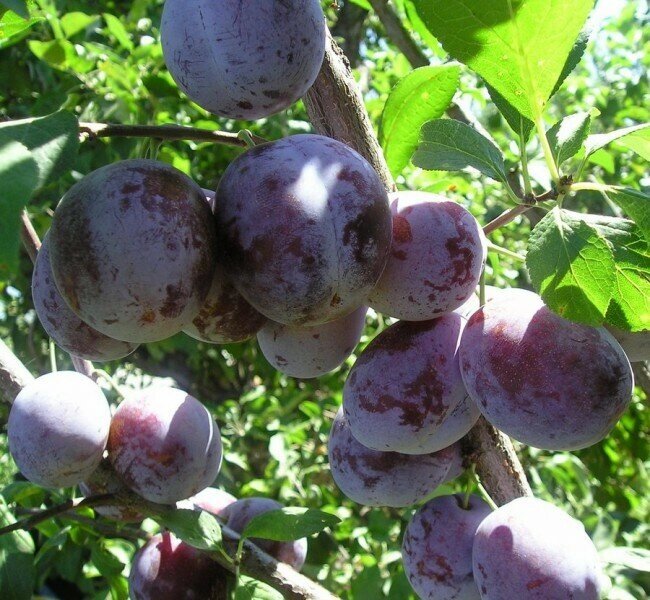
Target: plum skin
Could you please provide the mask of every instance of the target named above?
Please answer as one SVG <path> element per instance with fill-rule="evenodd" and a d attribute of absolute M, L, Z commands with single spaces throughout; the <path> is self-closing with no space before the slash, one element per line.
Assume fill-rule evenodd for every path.
<path fill-rule="evenodd" d="M 437 431 L 444 433 L 445 421 L 454 409 L 467 398 L 467 393 L 461 377 L 457 353 L 457 348 L 465 320 L 457 313 L 450 313 L 433 320 L 416 322 L 400 321 L 388 327 L 371 342 L 358 357 L 345 383 L 343 393 L 343 407 L 352 432 L 356 439 L 367 447 L 377 450 L 416 454 L 430 453 L 445 446 L 437 440 Z"/>
<path fill-rule="evenodd" d="M 466 509 L 462 495 L 440 496 L 429 501 L 416 512 L 405 530 L 402 547 L 402 555 L 405 572 L 419 598 L 435 600 L 480 600 L 479 592 L 473 576 L 472 550 L 475 533 L 480 524 L 491 512 L 490 506 L 477 496 L 471 495 Z"/>
<path fill-rule="evenodd" d="M 333 422 L 328 441 L 328 453 L 331 472 L 335 483 L 346 496 L 359 504 L 375 507 L 404 507 L 409 506 L 425 498 L 439 486 L 458 474 L 460 453 L 457 444 L 434 453 L 417 455 L 378 451 L 365 447 L 354 438 L 342 409 L 339 410 Z M 453 466 L 454 472 L 449 473 Z"/>
<path fill-rule="evenodd" d="M 177 539 L 171 532 L 164 532 L 155 535 L 143 546 L 138 551 L 133 558 L 129 580 L 129 592 L 131 600 L 225 600 L 229 597 L 228 588 L 233 576 L 206 554 Z"/>
<path fill-rule="evenodd" d="M 108 437 L 111 418 L 108 403 L 100 388 L 89 378 L 76 372 L 60 371 L 41 376 L 23 388 L 12 405 L 7 426 L 9 449 L 19 469 L 28 480 L 47 488 L 57 488 L 77 485 L 92 474 L 101 461 Z"/>
<path fill-rule="evenodd" d="M 476 287 L 486 258 L 486 242 L 481 228 L 475 218 L 462 206 L 443 197 L 424 192 L 400 192 L 389 194 L 392 215 L 393 231 L 391 250 L 384 272 L 369 296 L 369 303 L 375 310 L 396 318 L 409 321 L 428 320 L 458 308 L 469 298 Z"/>
<path fill-rule="evenodd" d="M 311 327 L 286 325 L 270 322 L 258 332 L 257 339 L 261 350 L 268 362 L 277 370 L 287 375 L 298 378 L 311 378 L 318 377 L 339 367 L 350 355 L 358 344 L 365 325 L 367 307 L 363 306 L 348 315 L 334 321 Z"/>
<path fill-rule="evenodd" d="M 105 166 L 90 173 L 68 190 L 55 211 L 50 231 L 51 265 L 57 287 L 70 308 L 84 321 L 102 333 L 116 339 L 137 343 L 161 340 L 180 331 L 198 312 L 207 294 L 215 266 L 216 244 L 214 221 L 201 188 L 183 173 L 166 164 L 148 160 L 126 160 Z"/>
<path fill-rule="evenodd" d="M 230 163 L 217 188 L 215 213 L 219 246 L 226 270 L 234 285 L 252 306 L 273 321 L 284 324 L 313 326 L 345 316 L 364 304 L 366 297 L 381 275 L 390 250 L 391 220 L 387 194 L 379 177 L 366 160 L 349 147 L 335 140 L 320 135 L 301 134 L 253 147 Z"/>
<path fill-rule="evenodd" d="M 225 117 L 251 120 L 272 115 L 285 109 L 305 94 L 318 75 L 324 57 L 326 37 L 325 19 L 318 0 L 285 0 L 271 3 L 224 0 L 218 3 L 208 0 L 166 0 L 161 23 L 161 43 L 167 68 L 180 89 L 204 109 Z"/>
<path fill-rule="evenodd" d="M 580 522 L 574 519 L 552 504 L 535 498 L 523 497 L 502 506 L 486 517 L 477 529 L 473 545 L 473 572 L 483 600 L 510 600 L 514 598 L 525 600 L 596 600 L 600 597 L 601 573 L 597 551 Z"/>
<path fill-rule="evenodd" d="M 161 387 L 151 387 L 131 395 L 120 404 L 112 419 L 108 444 L 108 456 L 115 470 L 126 485 L 147 500 L 163 504 L 171 504 L 189 497 L 210 485 L 219 473 L 222 456 L 222 445 L 218 427 L 207 409 L 195 398 L 178 389 Z"/>
<path fill-rule="evenodd" d="M 537 294 L 524 290 L 503 290 L 493 299 L 472 315 L 462 335 L 459 350 L 461 372 L 468 392 L 488 421 L 503 432 L 528 445 L 549 450 L 575 450 L 595 444 L 605 437 L 628 406 L 632 396 L 633 376 L 630 364 L 621 347 L 606 330 L 568 321 L 550 310 Z"/>
<path fill-rule="evenodd" d="M 238 500 L 230 504 L 222 511 L 221 515 L 226 521 L 226 525 L 238 533 L 242 533 L 250 520 L 259 515 L 274 510 L 283 508 L 282 504 L 274 500 L 260 497 L 251 497 Z M 281 542 L 256 538 L 251 538 L 251 542 L 281 562 L 288 564 L 298 572 L 305 563 L 308 545 L 306 537 L 288 542 Z"/>
<path fill-rule="evenodd" d="M 137 348 L 137 344 L 114 339 L 101 333 L 80 319 L 68 306 L 56 287 L 50 264 L 49 235 L 45 234 L 37 255 L 32 276 L 32 298 L 37 315 L 45 331 L 59 347 L 69 353 L 81 358 L 94 361 L 107 361 L 122 358 L 130 354 Z"/>

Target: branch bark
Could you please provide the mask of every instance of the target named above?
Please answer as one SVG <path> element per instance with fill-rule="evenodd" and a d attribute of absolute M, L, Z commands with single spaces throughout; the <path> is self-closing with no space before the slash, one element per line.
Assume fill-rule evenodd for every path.
<path fill-rule="evenodd" d="M 350 145 L 369 161 L 378 173 L 389 191 L 395 190 L 395 185 L 382 153 L 366 110 L 345 56 L 335 42 L 330 38 L 326 56 L 319 76 L 305 98 L 308 113 L 314 127 L 319 133 L 332 137 Z M 517 497 L 532 494 L 523 469 L 509 439 L 484 420 L 480 420 L 476 427 L 470 432 L 467 442 L 468 458 L 476 462 L 477 472 L 486 489 L 495 502 L 503 504 Z"/>
<path fill-rule="evenodd" d="M 34 380 L 34 377 L 19 359 L 15 355 L 7 345 L 0 338 L 0 395 L 4 403 L 11 405 L 21 389 Z"/>

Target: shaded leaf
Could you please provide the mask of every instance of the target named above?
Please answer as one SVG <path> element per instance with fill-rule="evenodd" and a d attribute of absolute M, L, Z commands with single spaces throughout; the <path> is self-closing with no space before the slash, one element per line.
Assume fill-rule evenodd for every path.
<path fill-rule="evenodd" d="M 619 205 L 625 212 L 638 226 L 648 242 L 650 242 L 650 195 L 638 190 L 630 188 L 612 188 L 607 194 L 609 198 Z"/>
<path fill-rule="evenodd" d="M 584 141 L 588 136 L 591 124 L 591 114 L 588 112 L 582 112 L 565 117 L 550 128 L 547 133 L 547 137 L 558 166 L 579 152 Z"/>
<path fill-rule="evenodd" d="M 80 55 L 72 42 L 64 39 L 56 39 L 47 41 L 38 41 L 34 40 L 28 42 L 29 47 L 33 54 L 51 66 L 56 69 L 70 72 L 76 75 L 86 73 L 94 67 L 95 62 Z"/>
<path fill-rule="evenodd" d="M 247 576 L 241 575 L 238 584 L 235 594 L 235 600 L 283 600 L 283 595 L 266 584 L 251 578 Z"/>
<path fill-rule="evenodd" d="M 35 545 L 31 537 L 26 531 L 18 530 L 0 537 L 0 597 L 4 600 L 31 600 L 35 579 L 34 558 Z M 0 526 L 12 524 L 17 521 L 7 507 L 4 501 L 0 501 Z"/>
<path fill-rule="evenodd" d="M 266 512 L 255 517 L 247 525 L 242 533 L 242 538 L 249 538 L 253 537 L 279 541 L 290 541 L 295 540 L 318 533 L 327 528 L 332 528 L 341 521 L 334 515 L 319 510 L 296 507 L 286 507 L 281 509 Z"/>
<path fill-rule="evenodd" d="M 2 5 L 25 19 L 29 19 L 29 12 L 26 0 L 0 0 L 0 5 Z"/>
<path fill-rule="evenodd" d="M 15 12 L 7 11 L 0 17 L 0 50 L 16 44 L 27 36 L 32 28 L 37 24 L 43 21 L 43 18 L 36 16 L 25 19 L 17 15 Z"/>
<path fill-rule="evenodd" d="M 177 537 L 192 546 L 204 550 L 216 550 L 221 548 L 222 544 L 221 528 L 216 518 L 208 512 L 185 509 L 169 510 L 155 518 L 160 524 L 168 529 Z"/>

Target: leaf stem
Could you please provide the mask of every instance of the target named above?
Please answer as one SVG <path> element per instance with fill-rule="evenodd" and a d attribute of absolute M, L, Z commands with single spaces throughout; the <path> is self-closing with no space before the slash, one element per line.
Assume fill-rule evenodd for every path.
<path fill-rule="evenodd" d="M 535 124 L 548 168 L 552 179 L 556 186 L 560 184 L 560 176 L 558 168 L 549 143 L 547 138 L 543 120 L 541 114 L 535 119 Z"/>
<path fill-rule="evenodd" d="M 526 143 L 522 134 L 519 134 L 519 141 L 520 155 L 522 174 L 524 182 L 524 192 L 526 196 L 530 196 L 533 194 L 530 176 L 528 169 L 528 159 L 526 149 Z"/>
<path fill-rule="evenodd" d="M 522 255 L 501 246 L 499 246 L 488 240 L 488 250 L 493 251 L 497 253 L 514 259 L 521 262 L 525 262 L 526 258 Z"/>
<path fill-rule="evenodd" d="M 466 511 L 469 509 L 469 503 L 472 492 L 476 484 L 476 464 L 473 462 L 469 472 L 469 476 L 464 498 L 463 505 Z M 482 285 L 484 293 L 484 284 L 483 287 Z M 483 304 L 484 300 L 480 303 Z"/>
<path fill-rule="evenodd" d="M 577 191 L 586 190 L 590 190 L 604 192 L 612 192 L 616 191 L 617 187 L 611 185 L 594 182 L 579 182 L 570 184 L 569 190 L 573 192 Z"/>

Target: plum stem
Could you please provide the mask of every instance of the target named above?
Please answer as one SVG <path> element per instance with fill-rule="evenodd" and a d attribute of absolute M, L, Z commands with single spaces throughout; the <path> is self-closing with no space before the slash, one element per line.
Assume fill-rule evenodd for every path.
<path fill-rule="evenodd" d="M 242 129 L 237 133 L 238 138 L 242 139 L 246 144 L 247 148 L 253 148 L 256 144 L 253 135 L 251 131 L 247 129 Z"/>
<path fill-rule="evenodd" d="M 101 378 L 105 380 L 109 384 L 110 388 L 114 390 L 122 400 L 126 397 L 124 392 L 121 389 L 119 385 L 115 380 L 109 373 L 104 370 L 100 369 L 94 369 L 93 373 L 97 378 Z"/>
<path fill-rule="evenodd" d="M 474 488 L 477 482 L 476 479 L 476 464 L 472 463 L 471 467 L 468 474 L 468 480 L 463 501 L 463 507 L 465 510 L 469 510 L 470 498 Z"/>

